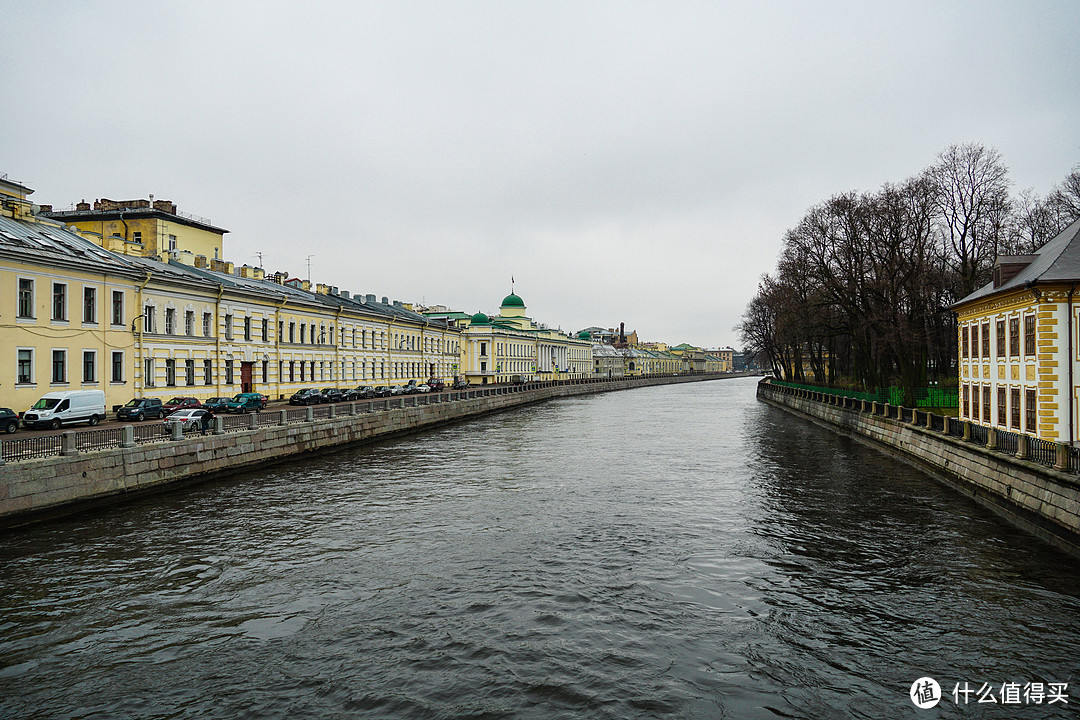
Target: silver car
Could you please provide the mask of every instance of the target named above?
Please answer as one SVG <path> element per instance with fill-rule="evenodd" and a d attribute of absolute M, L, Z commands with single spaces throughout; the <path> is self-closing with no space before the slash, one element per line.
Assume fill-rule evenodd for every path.
<path fill-rule="evenodd" d="M 207 411 L 201 408 L 193 409 L 190 408 L 177 411 L 163 419 L 163 424 L 166 430 L 170 430 L 173 422 L 178 421 L 182 423 L 184 430 L 196 430 L 201 429 L 202 423 L 202 418 L 206 415 Z"/>

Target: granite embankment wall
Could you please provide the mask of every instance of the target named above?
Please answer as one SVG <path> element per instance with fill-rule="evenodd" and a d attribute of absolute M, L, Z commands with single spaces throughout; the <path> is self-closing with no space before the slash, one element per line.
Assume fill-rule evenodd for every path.
<path fill-rule="evenodd" d="M 188 436 L 179 440 L 94 451 L 0 465 L 0 528 L 11 527 L 73 512 L 98 504 L 118 502 L 136 495 L 169 489 L 223 474 L 285 460 L 297 455 L 428 428 L 554 398 L 659 385 L 717 379 L 731 375 L 703 374 L 564 384 L 545 383 L 540 387 L 514 388 L 490 388 L 484 396 L 448 401 L 409 406 L 411 396 L 396 404 L 404 406 L 367 412 L 361 410 L 397 402 L 357 403 L 339 406 L 337 417 L 269 426 L 206 436 Z"/>
<path fill-rule="evenodd" d="M 1077 475 L 1018 458 L 917 424 L 865 411 L 861 402 L 845 404 L 836 397 L 782 387 L 763 380 L 758 386 L 758 398 L 767 403 L 857 437 L 862 438 L 926 470 L 932 475 L 1001 515 L 1011 523 L 1080 558 L 1080 479 Z"/>

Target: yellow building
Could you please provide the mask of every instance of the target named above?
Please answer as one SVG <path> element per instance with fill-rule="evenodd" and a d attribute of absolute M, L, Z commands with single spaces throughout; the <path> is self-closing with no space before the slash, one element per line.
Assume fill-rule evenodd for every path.
<path fill-rule="evenodd" d="M 105 199 L 96 200 L 92 205 L 84 201 L 77 204 L 73 211 L 45 211 L 44 214 L 77 229 L 83 236 L 103 247 L 117 253 L 162 259 L 178 258 L 180 253 L 190 253 L 192 263 L 204 268 L 209 266 L 211 260 L 223 258 L 223 235 L 228 231 L 212 225 L 209 220 L 185 213 L 178 212 L 175 204 L 167 200 L 151 199 L 116 201 Z"/>
<path fill-rule="evenodd" d="M 133 394 L 134 340 L 130 326 L 135 314 L 135 299 L 143 274 L 135 265 L 64 229 L 63 225 L 40 214 L 27 197 L 35 191 L 16 183 L 0 179 L 0 287 L 7 290 L 0 293 L 0 345 L 9 356 L 0 366 L 0 405 L 23 411 L 49 391 L 92 389 L 104 390 L 108 405 L 123 403 Z"/>
<path fill-rule="evenodd" d="M 958 317 L 958 358 L 961 408 L 960 417 L 990 427 L 1028 434 L 1045 440 L 1070 443 L 1077 441 L 1080 424 L 1078 417 L 1080 378 L 1078 330 L 1080 326 L 1080 307 L 1076 292 L 1080 282 L 1080 219 L 1031 255 L 998 257 L 992 282 L 952 306 Z"/>
<path fill-rule="evenodd" d="M 592 371 L 592 342 L 575 338 L 537 323 L 525 315 L 526 306 L 520 297 L 511 292 L 502 302 L 499 315 L 493 317 L 479 312 L 470 317 L 462 334 L 461 347 L 461 373 L 472 384 L 483 384 L 518 381 L 562 379 L 589 377 Z"/>
<path fill-rule="evenodd" d="M 404 303 L 341 291 L 329 285 L 290 282 L 246 265 L 236 270 L 232 263 L 202 253 L 220 255 L 220 229 L 195 228 L 176 242 L 179 250 L 156 252 L 154 244 L 185 223 L 157 218 L 158 230 L 136 243 L 125 239 L 126 254 L 113 252 L 63 226 L 56 218 L 70 215 L 42 212 L 27 199 L 32 189 L 0 179 L 0 286 L 12 289 L 0 295 L 0 315 L 13 320 L 0 326 L 0 338 L 15 356 L 0 366 L 0 404 L 24 410 L 48 390 L 103 388 L 109 408 L 135 397 L 193 396 L 202 399 L 250 390 L 281 399 L 304 387 L 352 387 L 364 384 L 394 384 L 456 374 L 461 350 L 460 329 L 413 312 Z M 125 210 L 123 222 L 139 228 Z M 216 234 L 216 241 L 199 234 Z"/>

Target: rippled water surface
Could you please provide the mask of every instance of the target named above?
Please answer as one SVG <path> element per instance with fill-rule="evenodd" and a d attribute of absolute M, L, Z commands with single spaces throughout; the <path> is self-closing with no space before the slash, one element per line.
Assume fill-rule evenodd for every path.
<path fill-rule="evenodd" d="M 430 432 L 325 455 L 0 536 L 0 718 L 712 718 L 1071 717 L 1080 704 L 1080 571 L 1076 562 L 1013 528 L 911 468 L 861 444 L 756 402 L 752 379 L 658 387 L 550 402 Z M 1070 682 L 1071 706 L 956 705 L 950 696 L 932 711 L 917 711 L 907 696 L 913 679 L 933 675 L 949 692 L 955 683 Z"/>

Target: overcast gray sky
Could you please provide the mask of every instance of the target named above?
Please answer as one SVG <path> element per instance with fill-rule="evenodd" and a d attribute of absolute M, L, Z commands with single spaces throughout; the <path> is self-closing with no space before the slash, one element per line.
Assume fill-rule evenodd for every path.
<path fill-rule="evenodd" d="M 972 140 L 997 148 L 1011 169 L 1015 192 L 1029 187 L 1044 195 L 1080 161 L 1080 2 L 513 2 L 2 2 L 4 31 L 0 49 L 0 172 L 35 189 L 34 201 L 64 209 L 83 199 L 158 197 L 227 229 L 226 257 L 243 262 L 302 276 L 310 254 L 312 279 L 345 289 L 473 311 L 495 312 L 513 277 L 532 318 L 567 330 L 625 323 L 645 340 L 739 346 L 734 327 L 763 272 L 772 271 L 783 234 L 810 206 L 844 190 L 871 190 L 921 171 L 948 145 Z"/>

